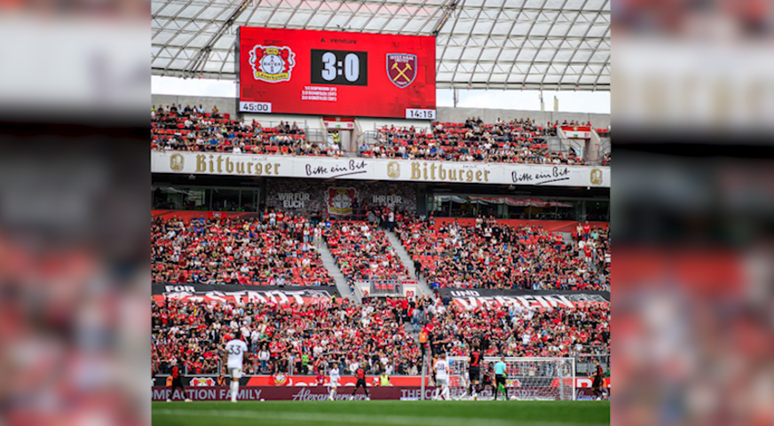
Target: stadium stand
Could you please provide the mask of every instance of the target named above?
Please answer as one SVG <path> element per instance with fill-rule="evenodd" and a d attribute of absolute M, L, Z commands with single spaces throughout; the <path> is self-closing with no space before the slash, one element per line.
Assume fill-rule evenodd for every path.
<path fill-rule="evenodd" d="M 352 363 L 364 361 L 368 374 L 376 374 L 386 370 L 391 375 L 416 375 L 421 356 L 419 346 L 404 326 L 417 302 L 400 299 L 364 299 L 362 306 L 349 303 L 345 300 L 327 300 L 304 305 L 292 304 L 248 304 L 241 306 L 226 302 L 218 303 L 168 301 L 163 304 L 152 303 L 152 366 L 154 374 L 169 372 L 171 359 L 180 360 L 188 372 L 202 374 L 219 374 L 220 349 L 225 335 L 234 336 L 241 332 L 249 349 L 245 362 L 245 374 L 313 374 L 327 369 L 329 362 L 339 362 L 342 374 L 352 374 Z M 423 298 L 418 303 L 429 304 Z"/>
<path fill-rule="evenodd" d="M 332 221 L 324 228 L 323 235 L 341 271 L 351 284 L 355 281 L 362 280 L 404 280 L 409 278 L 407 267 L 403 265 L 386 236 L 384 231 L 376 228 L 366 221 Z"/>
<path fill-rule="evenodd" d="M 366 221 L 326 221 L 316 225 L 300 216 L 273 210 L 255 217 L 239 218 L 194 218 L 188 222 L 176 217 L 158 217 L 152 223 L 152 278 L 154 283 L 184 283 L 282 285 L 332 285 L 334 281 L 323 264 L 318 251 L 320 238 L 324 239 L 339 268 L 349 283 L 372 280 L 406 280 L 412 278 L 385 235 L 385 231 Z M 454 222 L 436 225 L 433 217 L 423 220 L 414 216 L 397 213 L 395 217 L 396 232 L 414 262 L 415 270 L 433 288 L 461 288 L 559 290 L 609 290 L 610 264 L 609 229 L 580 224 L 568 242 L 559 234 L 546 231 L 538 226 L 512 226 L 490 218 L 479 217 L 471 224 Z M 368 215 L 382 221 L 382 226 L 391 226 L 382 210 L 375 210 Z"/>
<path fill-rule="evenodd" d="M 242 334 L 249 348 L 245 364 L 245 374 L 287 374 L 310 375 L 326 370 L 332 362 L 338 363 L 343 374 L 351 374 L 353 362 L 363 362 L 368 374 L 418 375 L 422 352 L 410 332 L 421 330 L 428 334 L 431 353 L 466 356 L 474 345 L 479 345 L 485 355 L 544 357 L 609 353 L 610 335 L 610 313 L 608 304 L 589 304 L 572 308 L 550 309 L 528 309 L 519 305 L 503 306 L 482 306 L 469 310 L 456 305 L 444 305 L 441 300 L 396 298 L 386 299 L 365 298 L 362 305 L 350 304 L 346 300 L 314 302 L 306 305 L 248 304 L 240 306 L 227 302 L 216 303 L 168 301 L 165 305 L 152 302 L 152 366 L 154 374 L 167 373 L 172 359 L 180 360 L 190 374 L 219 374 L 220 356 L 218 349 L 225 335 Z"/>
<path fill-rule="evenodd" d="M 304 132 L 295 122 L 291 124 L 283 122 L 274 127 L 264 127 L 254 120 L 249 123 L 231 119 L 229 114 L 218 112 L 216 107 L 206 113 L 203 107 L 173 106 L 154 106 L 151 112 L 152 133 L 151 138 L 151 149 L 259 154 L 298 155 L 337 156 L 341 154 L 340 150 L 332 146 L 324 146 L 308 141 Z"/>
<path fill-rule="evenodd" d="M 605 254 L 610 249 L 607 240 L 607 231 L 596 229 L 585 238 L 570 242 L 564 241 L 559 234 L 547 232 L 540 227 L 534 226 L 513 227 L 499 222 L 495 219 L 478 217 L 472 226 L 456 223 L 436 226 L 433 217 L 424 220 L 405 216 L 398 224 L 398 235 L 415 263 L 415 268 L 433 288 L 445 287 L 501 289 L 529 289 L 604 290 L 609 289 L 609 272 Z"/>
<path fill-rule="evenodd" d="M 467 356 L 474 345 L 478 345 L 485 356 L 556 357 L 590 353 L 609 353 L 610 333 L 609 325 L 610 317 L 609 304 L 592 304 L 575 308 L 551 309 L 527 309 L 517 304 L 509 306 L 482 306 L 469 310 L 459 306 L 445 306 L 437 302 L 426 307 L 427 319 L 423 329 L 428 334 L 433 353 L 448 353 L 455 356 Z"/>
<path fill-rule="evenodd" d="M 358 155 L 365 157 L 435 160 L 543 164 L 586 165 L 571 149 L 568 153 L 550 151 L 545 138 L 556 135 L 557 126 L 591 125 L 591 123 L 560 122 L 540 124 L 533 119 L 526 118 L 485 124 L 480 118 L 471 118 L 462 123 L 434 122 L 431 129 L 384 127 L 377 130 L 378 144 L 360 144 Z M 218 112 L 216 106 L 208 113 L 202 106 L 160 105 L 152 107 L 151 116 L 152 129 L 151 149 L 162 150 L 286 155 L 341 156 L 343 152 L 334 144 L 321 144 L 308 141 L 303 129 L 295 123 L 282 122 L 274 127 L 263 127 L 256 121 L 247 122 L 231 119 L 229 114 Z M 604 164 L 609 166 L 609 153 Z"/>
<path fill-rule="evenodd" d="M 484 123 L 480 118 L 472 118 L 463 123 L 434 123 L 431 132 L 424 129 L 386 127 L 378 130 L 379 143 L 372 145 L 363 145 L 360 149 L 361 155 L 370 157 L 460 161 L 580 165 L 584 164 L 583 160 L 575 156 L 573 151 L 569 154 L 550 152 L 545 138 L 555 134 L 558 123 L 541 125 L 528 118 L 515 120 L 508 122 L 499 121 L 489 124 Z"/>
<path fill-rule="evenodd" d="M 263 215 L 263 220 L 257 217 L 241 218 L 195 218 L 187 222 L 175 217 L 170 218 L 158 217 L 152 222 L 151 237 L 152 279 L 154 283 L 252 284 L 259 285 L 331 285 L 333 281 L 325 267 L 314 244 L 314 227 L 304 218 L 281 212 L 272 211 Z"/>

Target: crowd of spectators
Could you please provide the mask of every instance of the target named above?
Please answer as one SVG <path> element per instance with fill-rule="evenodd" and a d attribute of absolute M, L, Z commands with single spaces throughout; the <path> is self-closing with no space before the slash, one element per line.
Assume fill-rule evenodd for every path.
<path fill-rule="evenodd" d="M 293 155 L 341 156 L 341 150 L 335 145 L 313 143 L 308 140 L 304 131 L 296 122 L 291 123 L 283 121 L 272 127 L 264 127 L 255 120 L 248 122 L 231 119 L 229 113 L 220 113 L 215 105 L 209 113 L 202 107 L 174 105 L 153 106 L 151 113 L 151 149 L 183 151 L 195 151 L 233 153 Z"/>
<path fill-rule="evenodd" d="M 459 161 L 580 165 L 585 164 L 583 159 L 577 157 L 573 151 L 566 153 L 550 152 L 546 138 L 555 135 L 558 126 L 581 124 L 573 122 L 539 124 L 533 119 L 517 119 L 505 122 L 499 119 L 494 123 L 486 124 L 479 118 L 466 119 L 465 123 L 447 123 L 435 122 L 430 130 L 407 127 L 398 128 L 394 126 L 378 129 L 378 143 L 372 145 L 362 144 L 359 148 L 360 154 L 367 157 Z"/>
<path fill-rule="evenodd" d="M 602 161 L 601 159 L 601 164 L 605 166 L 610 166 L 611 164 L 611 152 L 609 151 L 603 155 Z"/>
<path fill-rule="evenodd" d="M 534 289 L 609 290 L 609 273 L 598 266 L 605 261 L 604 252 L 607 248 L 607 233 L 596 232 L 593 244 L 589 234 L 588 257 L 579 242 L 566 241 L 557 233 L 547 232 L 539 226 L 514 226 L 498 223 L 495 219 L 478 217 L 473 225 L 467 225 L 454 222 L 436 227 L 433 216 L 426 219 L 406 216 L 397 224 L 397 232 L 403 244 L 411 256 L 416 270 L 432 288 Z"/>
<path fill-rule="evenodd" d="M 582 165 L 586 162 L 571 150 L 567 153 L 549 151 L 546 138 L 556 135 L 559 126 L 591 126 L 591 122 L 583 123 L 573 121 L 538 123 L 535 119 L 525 118 L 506 121 L 498 119 L 493 123 L 484 123 L 479 117 L 467 119 L 464 123 L 450 123 L 434 122 L 431 129 L 418 129 L 414 127 L 385 127 L 378 129 L 378 143 L 372 144 L 362 143 L 358 148 L 359 155 L 366 157 L 516 163 Z M 151 112 L 151 149 L 163 150 L 260 154 L 305 155 L 339 157 L 343 154 L 339 143 L 318 143 L 309 141 L 303 129 L 295 122 L 281 122 L 277 125 L 265 127 L 255 120 L 248 122 L 232 119 L 229 114 L 220 112 L 216 106 L 208 111 L 202 106 L 185 106 L 172 104 L 153 106 Z"/>
<path fill-rule="evenodd" d="M 385 231 L 366 221 L 334 221 L 326 223 L 323 232 L 323 236 L 339 268 L 350 284 L 360 280 L 405 280 L 410 278 L 407 268 L 403 264 L 386 236 Z"/>
<path fill-rule="evenodd" d="M 527 308 L 520 305 L 482 305 L 469 310 L 442 299 L 364 298 L 362 306 L 333 298 L 298 304 L 216 302 L 168 300 L 160 305 L 152 301 L 152 374 L 167 374 L 175 361 L 189 374 L 222 374 L 221 351 L 226 339 L 240 335 L 248 345 L 244 366 L 245 374 L 272 374 L 325 375 L 332 364 L 337 364 L 343 375 L 352 374 L 361 365 L 368 374 L 419 375 L 421 367 L 421 348 L 410 332 L 425 332 L 431 354 L 446 353 L 451 356 L 467 356 L 476 345 L 484 356 L 563 357 L 581 354 L 608 354 L 610 346 L 610 312 L 608 303 L 586 303 L 570 308 Z"/>
<path fill-rule="evenodd" d="M 482 305 L 470 310 L 457 305 L 428 302 L 415 315 L 423 319 L 423 331 L 427 333 L 433 354 L 446 353 L 452 356 L 467 356 L 473 346 L 478 346 L 484 356 L 545 357 L 562 357 L 589 352 L 603 354 L 609 353 L 610 343 L 610 311 L 608 303 L 592 303 L 571 308 L 533 309 L 517 305 Z"/>
<path fill-rule="evenodd" d="M 324 220 L 319 223 L 294 214 L 271 210 L 255 216 L 196 218 L 186 221 L 177 217 L 158 217 L 152 221 L 151 244 L 152 279 L 154 283 L 183 283 L 273 285 L 333 285 L 334 281 L 322 261 L 318 250 L 324 239 L 342 273 L 351 285 L 356 281 L 381 280 L 407 280 L 412 278 L 386 235 L 384 228 L 394 228 L 413 261 L 416 272 L 433 288 L 444 288 L 609 290 L 610 264 L 609 230 L 580 223 L 572 240 L 565 241 L 560 234 L 548 232 L 539 226 L 511 226 L 490 218 L 478 217 L 474 223 L 447 222 L 436 227 L 434 217 L 420 218 L 383 208 L 369 212 L 367 221 Z"/>
<path fill-rule="evenodd" d="M 222 374 L 219 368 L 226 337 L 242 336 L 249 348 L 244 364 L 245 374 L 274 374 L 281 373 L 306 375 L 326 373 L 332 363 L 338 364 L 342 375 L 353 374 L 358 366 L 363 366 L 368 374 L 417 375 L 421 357 L 419 346 L 404 326 L 417 302 L 404 299 L 372 299 L 366 298 L 360 306 L 346 300 L 322 299 L 304 304 L 266 304 L 169 300 L 161 304 L 152 301 L 152 374 L 167 374 L 173 361 L 185 367 L 184 371 L 194 374 Z"/>
<path fill-rule="evenodd" d="M 576 227 L 576 231 L 572 234 L 576 251 L 579 256 L 583 257 L 586 262 L 606 277 L 605 281 L 609 283 L 611 254 L 610 247 L 609 228 L 588 225 L 588 222 L 584 224 L 579 223 Z"/>
<path fill-rule="evenodd" d="M 333 285 L 333 281 L 321 260 L 315 242 L 321 238 L 321 230 L 303 217 L 281 212 L 268 211 L 258 217 L 230 218 L 226 217 L 194 218 L 187 222 L 177 217 L 159 217 L 153 220 L 151 230 L 152 282 L 157 283 L 251 284 L 262 285 Z"/>
<path fill-rule="evenodd" d="M 543 289 L 609 290 L 610 252 L 609 229 L 580 223 L 569 241 L 538 226 L 511 226 L 480 216 L 471 224 L 454 222 L 436 225 L 433 217 L 420 218 L 387 208 L 371 210 L 366 221 L 307 220 L 303 217 L 270 209 L 256 216 L 195 218 L 161 217 L 153 219 L 151 242 L 152 279 L 154 283 L 178 283 L 302 285 L 333 285 L 316 248 L 325 239 L 341 271 L 350 282 L 373 279 L 407 279 L 409 275 L 382 228 L 394 228 L 413 259 L 418 273 L 434 288 Z M 334 298 L 287 304 L 166 300 L 165 304 L 152 302 L 152 373 L 166 375 L 175 361 L 189 374 L 223 374 L 220 350 L 227 336 L 242 335 L 249 347 L 245 363 L 245 374 L 326 374 L 331 363 L 337 363 L 342 374 L 350 374 L 363 365 L 368 374 L 415 375 L 420 373 L 421 349 L 411 333 L 421 330 L 428 335 L 431 352 L 465 357 L 475 344 L 487 356 L 554 357 L 588 353 L 609 354 L 609 304 L 583 302 L 572 307 L 530 309 L 519 305 L 482 305 L 469 310 L 446 299 L 364 298 L 362 306 Z"/>

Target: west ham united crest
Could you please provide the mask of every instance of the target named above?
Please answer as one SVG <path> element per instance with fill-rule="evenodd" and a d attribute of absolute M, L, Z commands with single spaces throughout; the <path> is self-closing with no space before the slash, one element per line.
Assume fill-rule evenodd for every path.
<path fill-rule="evenodd" d="M 417 56 L 410 54 L 392 53 L 386 55 L 386 63 L 388 79 L 399 88 L 404 88 L 410 85 L 415 79 L 417 72 Z"/>

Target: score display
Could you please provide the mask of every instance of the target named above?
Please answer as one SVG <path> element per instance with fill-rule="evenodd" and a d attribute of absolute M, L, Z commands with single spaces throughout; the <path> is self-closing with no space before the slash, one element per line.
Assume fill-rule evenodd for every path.
<path fill-rule="evenodd" d="M 435 37 L 355 33 L 331 31 L 294 30 L 240 27 L 237 59 L 238 61 L 240 111 L 254 113 L 302 114 L 425 119 L 435 119 Z"/>
<path fill-rule="evenodd" d="M 367 52 L 355 52 L 323 50 L 311 50 L 311 83 L 316 84 L 342 84 L 367 86 Z"/>

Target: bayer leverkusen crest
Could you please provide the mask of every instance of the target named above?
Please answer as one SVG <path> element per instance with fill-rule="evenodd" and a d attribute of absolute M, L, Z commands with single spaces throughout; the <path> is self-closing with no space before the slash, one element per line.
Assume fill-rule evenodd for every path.
<path fill-rule="evenodd" d="M 410 85 L 415 79 L 417 72 L 417 56 L 410 54 L 391 53 L 386 55 L 386 63 L 388 79 L 399 88 L 404 88 Z"/>
<path fill-rule="evenodd" d="M 290 80 L 292 70 L 295 65 L 295 54 L 288 46 L 268 46 L 256 45 L 250 52 L 249 63 L 253 70 L 253 77 L 257 80 L 273 83 Z"/>
<path fill-rule="evenodd" d="M 353 213 L 353 206 L 356 195 L 356 190 L 353 188 L 343 188 L 331 187 L 328 191 L 328 198 L 327 202 L 328 206 L 328 213 L 332 215 L 348 215 Z"/>

